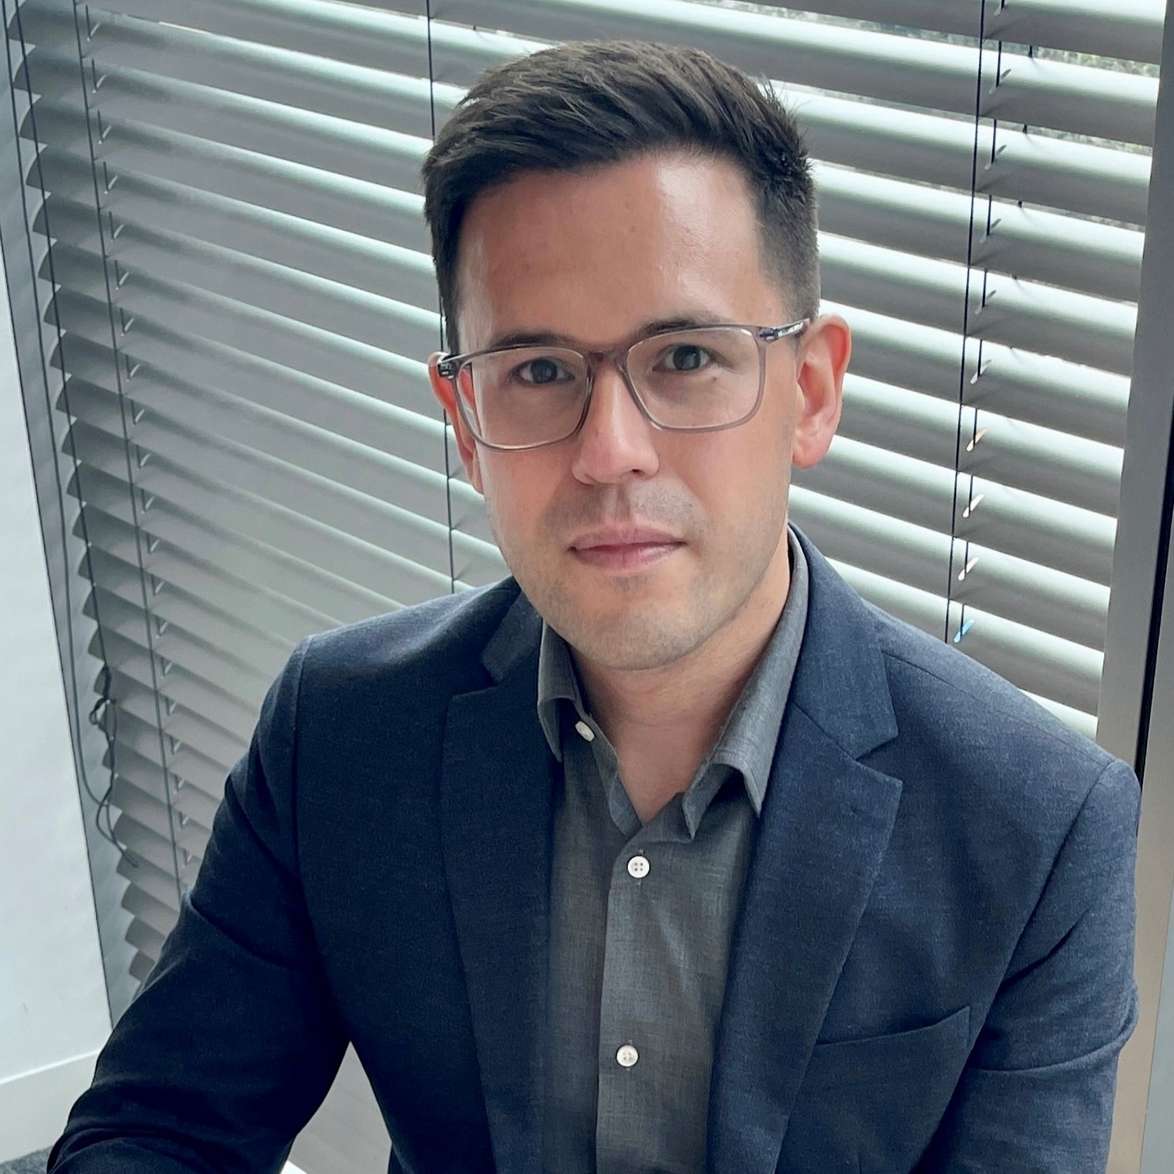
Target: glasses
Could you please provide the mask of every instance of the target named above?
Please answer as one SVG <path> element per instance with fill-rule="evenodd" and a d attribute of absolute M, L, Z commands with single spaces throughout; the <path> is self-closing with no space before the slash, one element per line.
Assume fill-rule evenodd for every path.
<path fill-rule="evenodd" d="M 583 352 L 568 347 L 525 344 L 445 356 L 437 365 L 438 374 L 452 382 L 462 419 L 476 440 L 491 449 L 514 450 L 534 448 L 559 442 L 577 434 L 588 414 L 595 375 L 604 360 L 614 363 L 642 414 L 658 429 L 673 431 L 712 431 L 735 427 L 749 420 L 760 407 L 765 379 L 765 350 L 771 342 L 801 334 L 811 322 L 806 318 L 780 326 L 722 324 L 661 331 L 609 351 Z"/>

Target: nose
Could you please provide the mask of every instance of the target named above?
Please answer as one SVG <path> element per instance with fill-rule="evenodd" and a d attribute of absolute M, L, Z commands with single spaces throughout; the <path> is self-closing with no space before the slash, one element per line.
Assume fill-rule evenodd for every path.
<path fill-rule="evenodd" d="M 658 468 L 659 460 L 654 441 L 657 430 L 642 412 L 615 363 L 609 360 L 601 364 L 596 371 L 588 414 L 573 442 L 576 446 L 573 470 L 578 480 L 604 483 L 620 481 L 633 473 L 652 476 Z"/>

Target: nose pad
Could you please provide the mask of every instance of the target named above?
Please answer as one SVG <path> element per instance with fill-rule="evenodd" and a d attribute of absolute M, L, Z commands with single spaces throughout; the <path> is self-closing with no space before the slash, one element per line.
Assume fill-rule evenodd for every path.
<path fill-rule="evenodd" d="M 634 414 L 641 424 L 649 427 L 649 422 L 646 418 L 631 389 L 623 373 L 614 360 L 608 360 L 597 368 L 593 377 L 588 416 L 584 423 L 584 428 L 592 426 L 596 421 L 591 420 L 593 415 L 598 419 L 599 413 L 603 412 L 610 417 L 616 408 L 612 402 L 612 397 L 618 397 L 617 402 L 629 413 Z"/>
<path fill-rule="evenodd" d="M 622 373 L 612 361 L 598 368 L 593 382 L 589 409 L 578 434 L 574 462 L 576 475 L 581 479 L 598 483 L 617 482 L 636 473 L 646 476 L 654 475 L 660 462 L 653 432 L 656 428 L 644 415 Z"/>

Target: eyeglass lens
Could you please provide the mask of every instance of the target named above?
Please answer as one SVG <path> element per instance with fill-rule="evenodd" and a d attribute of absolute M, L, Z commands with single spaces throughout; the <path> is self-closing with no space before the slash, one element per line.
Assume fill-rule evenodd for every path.
<path fill-rule="evenodd" d="M 760 347 L 753 333 L 737 326 L 667 332 L 641 340 L 629 352 L 628 369 L 633 385 L 654 420 L 665 427 L 681 429 L 711 428 L 735 422 L 750 413 L 757 397 L 761 371 Z M 522 445 L 549 442 L 570 435 L 579 420 L 589 381 L 585 357 L 571 349 L 535 346 L 487 353 L 465 361 L 456 382 L 466 409 L 482 438 L 491 444 Z"/>

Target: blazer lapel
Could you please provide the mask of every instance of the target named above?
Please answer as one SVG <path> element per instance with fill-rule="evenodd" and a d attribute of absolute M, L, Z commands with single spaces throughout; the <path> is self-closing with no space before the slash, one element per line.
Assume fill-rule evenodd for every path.
<path fill-rule="evenodd" d="M 521 593 L 481 657 L 497 683 L 488 688 L 452 697 L 444 737 L 441 798 L 442 838 L 445 866 L 468 991 L 496 1169 L 536 1174 L 541 1170 L 541 1131 L 547 979 L 551 798 L 554 761 L 537 718 L 537 655 L 541 621 Z"/>
<path fill-rule="evenodd" d="M 731 952 L 725 998 L 717 1034 L 709 1104 L 707 1169 L 767 1174 L 775 1170 L 792 1106 L 891 833 L 901 793 L 901 781 L 860 764 L 858 758 L 896 735 L 883 660 L 871 634 L 874 622 L 863 602 L 798 530 L 809 565 L 809 609 L 804 641 L 779 737 Z"/>

